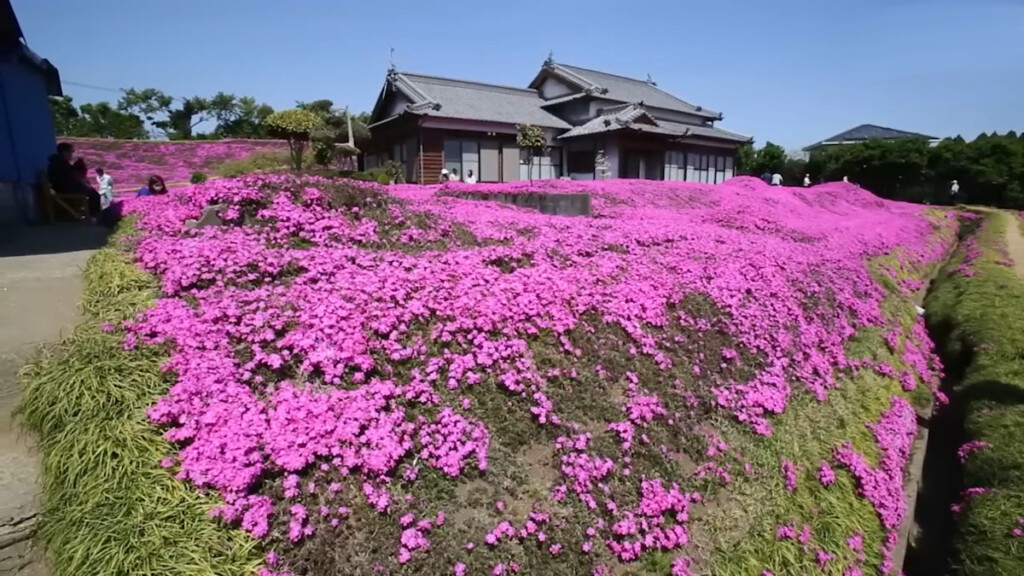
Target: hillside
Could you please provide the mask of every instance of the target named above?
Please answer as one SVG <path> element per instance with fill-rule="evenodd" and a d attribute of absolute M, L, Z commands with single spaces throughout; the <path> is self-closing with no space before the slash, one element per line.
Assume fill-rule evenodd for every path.
<path fill-rule="evenodd" d="M 770 188 L 754 178 L 737 178 L 718 186 L 640 181 L 558 182 L 474 187 L 479 192 L 589 192 L 595 217 L 569 219 L 451 195 L 468 187 L 375 186 L 357 182 L 276 175 L 220 180 L 126 203 L 135 223 L 93 263 L 96 283 L 85 299 L 94 320 L 74 372 L 88 386 L 65 387 L 44 376 L 68 364 L 41 364 L 26 397 L 27 420 L 41 434 L 47 462 L 75 461 L 75 471 L 50 468 L 49 506 L 85 499 L 118 504 L 79 507 L 76 516 L 51 508 L 50 540 L 118 552 L 88 562 L 64 549 L 67 573 L 103 573 L 135 567 L 167 574 L 310 574 L 704 574 L 845 575 L 898 572 L 898 545 L 907 517 L 904 483 L 918 431 L 916 416 L 930 408 L 942 369 L 914 306 L 927 279 L 954 242 L 956 219 L 917 206 L 884 201 L 855 186 L 837 183 L 806 189 Z M 189 232 L 182 225 L 210 203 L 227 203 L 226 225 Z M 84 358 L 102 344 L 132 379 L 92 367 Z M 135 510 L 147 510 L 164 528 L 136 518 L 133 538 L 115 528 Z M 101 494 L 79 489 L 69 478 L 108 478 Z M 81 441 L 56 440 L 66 425 L 83 430 Z M 208 500 L 177 493 L 185 483 L 210 496 Z M 218 531 L 200 515 L 213 502 Z M 126 409 L 84 411 L 70 406 L 122 406 Z"/>
<path fill-rule="evenodd" d="M 168 184 L 188 183 L 193 172 L 197 171 L 213 176 L 218 168 L 226 162 L 243 160 L 258 152 L 287 152 L 287 146 L 284 141 L 272 140 L 162 141 L 148 141 L 71 138 L 60 139 L 73 143 L 76 149 L 76 156 L 84 158 L 90 169 L 103 168 L 114 177 L 116 191 L 136 190 L 145 184 L 151 175 L 161 175 Z"/>

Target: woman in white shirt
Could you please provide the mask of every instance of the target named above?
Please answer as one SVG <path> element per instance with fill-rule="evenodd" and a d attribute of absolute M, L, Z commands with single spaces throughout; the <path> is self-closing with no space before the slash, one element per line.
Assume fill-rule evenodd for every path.
<path fill-rule="evenodd" d="M 101 203 L 101 208 L 105 209 L 110 205 L 113 199 L 113 178 L 108 174 L 106 174 L 103 168 L 96 168 L 95 172 Z"/>
<path fill-rule="evenodd" d="M 472 169 L 469 170 L 468 169 L 464 178 L 464 184 L 476 184 L 477 180 Z"/>

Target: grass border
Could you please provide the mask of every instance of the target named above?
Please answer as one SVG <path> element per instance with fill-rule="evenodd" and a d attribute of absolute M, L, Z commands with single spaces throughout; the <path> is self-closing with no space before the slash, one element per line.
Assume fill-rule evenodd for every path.
<path fill-rule="evenodd" d="M 262 563 L 256 541 L 243 532 L 218 525 L 207 514 L 215 499 L 201 494 L 159 466 L 159 461 L 175 452 L 149 422 L 144 411 L 168 388 L 169 380 L 160 368 L 167 357 L 158 349 L 147 347 L 129 352 L 123 349 L 122 334 L 111 326 L 152 305 L 157 293 L 157 281 L 134 265 L 129 248 L 134 223 L 123 221 L 107 246 L 90 258 L 84 272 L 83 310 L 87 319 L 64 341 L 46 348 L 20 374 L 25 391 L 16 414 L 37 438 L 42 460 L 42 501 L 39 532 L 53 576 L 147 575 L 236 576 L 253 574 Z"/>
<path fill-rule="evenodd" d="M 1017 219 L 1005 212 L 983 211 L 983 224 L 973 235 L 974 244 L 980 251 L 967 266 L 975 272 L 969 277 L 956 269 L 968 258 L 965 243 L 936 280 L 926 302 L 929 320 L 949 370 L 962 370 L 963 376 L 956 389 L 965 412 L 965 441 L 986 441 L 990 446 L 968 456 L 963 468 L 964 488 L 980 487 L 988 491 L 964 502 L 958 519 L 954 538 L 956 552 L 955 573 L 965 576 L 1004 574 L 1024 574 L 1024 538 L 1014 538 L 1011 533 L 1024 513 L 1024 452 L 1019 448 L 1024 436 L 1024 284 L 1011 268 L 997 263 L 1003 256 L 1006 229 Z"/>

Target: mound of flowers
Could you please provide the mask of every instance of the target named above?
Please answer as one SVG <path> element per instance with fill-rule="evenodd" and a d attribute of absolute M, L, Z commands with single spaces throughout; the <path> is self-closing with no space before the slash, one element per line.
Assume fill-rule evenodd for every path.
<path fill-rule="evenodd" d="M 870 259 L 898 253 L 888 270 L 898 290 L 908 294 L 921 286 L 897 272 L 941 259 L 947 246 L 935 231 L 956 222 L 925 218 L 920 207 L 883 201 L 856 187 L 839 183 L 807 189 L 772 188 L 742 177 L 720 185 L 626 181 L 478 187 L 493 193 L 581 191 L 593 196 L 594 218 L 565 218 L 450 196 L 451 187 L 377 186 L 357 182 L 276 175 L 217 181 L 127 203 L 140 231 L 134 246 L 138 264 L 161 279 L 163 294 L 154 307 L 123 326 L 126 346 L 166 346 L 173 385 L 148 415 L 181 450 L 161 463 L 181 479 L 224 499 L 213 515 L 262 539 L 267 552 L 265 573 L 611 574 L 619 564 L 658 558 L 672 574 L 689 574 L 702 560 L 694 557 L 691 517 L 703 507 L 711 483 L 740 474 L 778 477 L 778 468 L 758 471 L 735 456 L 718 432 L 737 422 L 755 439 L 774 435 L 773 419 L 801 397 L 825 404 L 849 374 L 865 369 L 900 381 L 905 390 L 935 386 L 939 368 L 920 320 L 904 338 L 881 307 L 888 291 L 871 276 Z M 826 485 L 847 474 L 874 509 L 888 538 L 875 544 L 890 553 L 905 512 L 903 478 L 916 431 L 913 407 L 897 393 L 874 421 L 866 422 L 877 458 L 840 443 L 817 473 Z M 846 347 L 857 332 L 873 329 L 893 331 L 889 344 L 907 359 L 907 373 L 852 356 Z M 189 230 L 182 225 L 212 203 L 227 203 L 226 226 Z M 859 534 L 850 534 L 861 548 L 843 551 L 848 570 L 867 570 Z M 796 489 L 798 469 L 783 462 L 787 490 Z M 819 550 L 819 561 L 838 565 L 840 552 Z"/>
<path fill-rule="evenodd" d="M 168 184 L 188 182 L 195 171 L 211 174 L 217 166 L 225 162 L 245 159 L 258 152 L 287 151 L 286 142 L 276 140 L 260 140 L 232 139 L 212 141 L 149 141 L 73 138 L 63 139 L 74 144 L 77 156 L 84 158 L 90 168 L 101 167 L 114 178 L 116 190 L 135 190 L 145 185 L 149 177 L 155 174 L 162 176 Z"/>

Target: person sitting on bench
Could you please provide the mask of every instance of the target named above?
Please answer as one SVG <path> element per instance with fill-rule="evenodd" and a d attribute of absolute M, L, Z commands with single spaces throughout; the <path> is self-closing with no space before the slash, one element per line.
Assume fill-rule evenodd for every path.
<path fill-rule="evenodd" d="M 75 151 L 73 145 L 65 141 L 57 145 L 57 153 L 50 157 L 47 173 L 51 186 L 56 193 L 62 195 L 83 195 L 87 198 L 88 216 L 94 220 L 100 213 L 100 197 L 98 192 L 86 183 L 84 179 L 80 177 L 81 168 L 72 164 L 72 159 Z"/>

